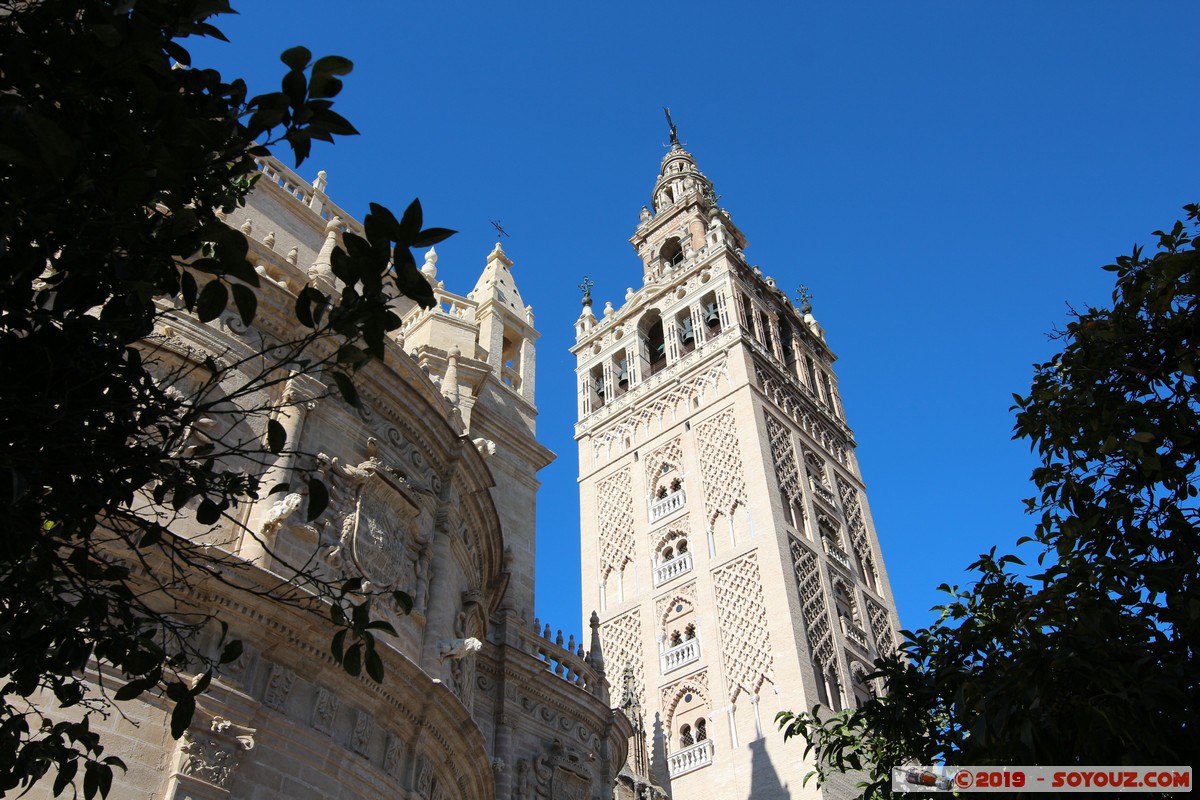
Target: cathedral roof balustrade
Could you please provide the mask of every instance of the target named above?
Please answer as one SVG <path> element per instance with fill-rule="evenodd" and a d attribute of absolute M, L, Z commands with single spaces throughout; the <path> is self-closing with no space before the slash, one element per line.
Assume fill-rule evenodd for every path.
<path fill-rule="evenodd" d="M 670 776 L 674 778 L 701 768 L 712 763 L 714 751 L 714 744 L 712 739 L 706 739 L 682 750 L 669 755 L 667 759 Z"/>
<path fill-rule="evenodd" d="M 551 639 L 549 625 L 543 631 L 539 631 L 540 623 L 535 619 L 532 630 L 520 629 L 520 641 L 524 650 L 544 662 L 547 669 L 567 682 L 599 697 L 602 693 L 603 677 L 592 667 L 592 655 L 584 650 L 581 643 L 575 650 L 575 640 L 573 634 L 565 647 L 563 643 L 562 630 L 558 631 L 555 639 Z"/>
<path fill-rule="evenodd" d="M 255 158 L 255 162 L 265 180 L 278 186 L 291 196 L 327 221 L 338 217 L 344 222 L 345 230 L 363 236 L 362 225 L 344 210 L 329 200 L 324 190 L 327 181 L 325 171 L 320 171 L 317 178 L 311 185 L 276 158 L 268 156 Z"/>
<path fill-rule="evenodd" d="M 468 324 L 475 325 L 475 314 L 478 304 L 472 299 L 450 292 L 439 286 L 435 286 L 433 290 L 437 304 L 429 309 L 421 309 L 418 313 L 410 315 L 402 324 L 401 331 L 405 334 L 420 324 L 422 320 L 432 315 L 440 315 L 458 318 Z"/>

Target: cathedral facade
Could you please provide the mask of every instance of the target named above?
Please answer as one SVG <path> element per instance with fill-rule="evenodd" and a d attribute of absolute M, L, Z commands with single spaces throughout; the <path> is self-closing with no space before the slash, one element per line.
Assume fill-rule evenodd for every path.
<path fill-rule="evenodd" d="M 437 253 L 429 250 L 422 270 L 439 303 L 428 310 L 396 297 L 403 325 L 386 344 L 386 355 L 355 374 L 359 406 L 345 403 L 320 372 L 298 362 L 281 364 L 249 400 L 286 431 L 288 446 L 270 463 L 248 463 L 245 468 L 263 470 L 264 487 L 288 482 L 289 490 L 234 509 L 218 525 L 200 524 L 192 507 L 182 507 L 171 532 L 209 547 L 223 559 L 222 574 L 192 574 L 173 582 L 173 615 L 216 615 L 245 646 L 238 659 L 219 668 L 181 739 L 171 738 L 169 704 L 152 697 L 125 702 L 102 723 L 105 749 L 129 766 L 114 779 L 109 797 L 124 800 L 265 800 L 310 798 L 436 800 L 588 800 L 611 798 L 632 731 L 624 714 L 613 710 L 595 619 L 579 640 L 538 629 L 533 614 L 536 473 L 554 457 L 536 441 L 535 344 L 532 310 L 522 302 L 509 259 L 499 245 L 488 255 L 475 286 L 456 295 L 437 278 Z M 323 172 L 311 185 L 273 159 L 261 161 L 262 174 L 247 203 L 224 218 L 249 241 L 248 259 L 260 277 L 258 312 L 249 327 L 232 308 L 207 324 L 181 309 L 168 313 L 145 343 L 145 362 L 168 391 L 191 397 L 212 391 L 231 398 L 263 368 L 260 354 L 296 337 L 295 298 L 309 283 L 337 290 L 330 259 L 346 232 L 360 232 L 362 226 L 329 199 Z M 377 597 L 370 613 L 393 624 L 397 636 L 378 636 L 383 681 L 349 675 L 330 655 L 333 632 L 328 606 L 306 594 L 319 580 L 336 586 L 353 577 L 412 598 L 411 612 Z M 196 422 L 188 444 L 267 442 L 269 423 L 265 415 L 240 413 L 229 403 Z M 324 512 L 306 520 L 306 477 L 318 477 L 330 496 Z M 221 640 L 214 624 L 196 647 L 215 655 Z M 51 781 L 41 781 L 31 796 L 50 797 Z"/>
<path fill-rule="evenodd" d="M 582 567 L 584 607 L 599 609 L 600 635 L 609 676 L 621 676 L 619 701 L 635 729 L 618 793 L 621 797 L 764 799 L 810 796 L 848 796 L 852 780 L 802 788 L 808 765 L 797 742 L 784 743 L 773 721 L 779 710 L 846 707 L 866 700 L 874 690 L 865 678 L 876 655 L 894 649 L 898 621 L 833 369 L 835 357 L 805 297 L 797 308 L 775 282 L 743 257 L 747 240 L 718 202 L 712 185 L 672 133 L 672 142 L 631 242 L 642 263 L 641 286 L 596 316 L 587 287 L 576 331 Z"/>
<path fill-rule="evenodd" d="M 741 254 L 746 243 L 691 156 L 675 140 L 631 241 L 642 260 L 642 286 L 597 318 L 588 297 L 576 326 L 584 625 L 580 639 L 539 629 L 534 616 L 536 473 L 554 458 L 536 439 L 536 328 L 515 281 L 513 263 L 497 243 L 472 289 L 456 294 L 438 278 L 437 253 L 428 251 L 422 271 L 438 302 L 428 310 L 396 297 L 403 324 L 387 343 L 386 357 L 357 373 L 358 408 L 341 401 L 317 370 L 286 366 L 256 400 L 272 417 L 218 412 L 196 423 L 195 441 L 265 441 L 272 421 L 287 433 L 288 448 L 264 466 L 263 484 L 293 487 L 243 507 L 215 526 L 198 524 L 186 507 L 173 531 L 227 555 L 236 580 L 194 576 L 176 592 L 177 614 L 217 614 L 245 650 L 215 675 L 182 739 L 170 738 L 170 708 L 153 698 L 124 703 L 105 723 L 105 747 L 130 767 L 115 779 L 110 798 L 181 800 L 304 798 L 436 800 L 642 800 L 805 797 L 802 746 L 783 742 L 772 721 L 779 710 L 853 705 L 872 692 L 864 677 L 874 656 L 894 646 L 897 619 L 832 367 L 834 357 L 806 303 L 800 310 Z M 146 344 L 147 360 L 173 392 L 233 391 L 259 368 L 256 355 L 294 336 L 296 295 L 309 283 L 337 290 L 330 261 L 344 234 L 362 226 L 329 199 L 323 172 L 310 184 L 273 159 L 264 159 L 255 191 L 225 222 L 243 233 L 262 285 L 252 326 L 231 310 L 206 324 L 181 309 L 164 318 Z M 324 606 L 272 599 L 281 586 L 303 595 L 310 577 L 334 584 L 351 577 L 408 594 L 412 610 L 377 602 L 371 611 L 397 630 L 379 648 L 387 676 L 381 683 L 348 675 L 330 656 L 331 625 Z M 330 497 L 323 513 L 305 520 L 305 488 L 295 476 L 319 477 Z M 215 388 L 206 371 L 219 362 L 228 368 Z M 46 782 L 32 796 L 50 796 Z"/>

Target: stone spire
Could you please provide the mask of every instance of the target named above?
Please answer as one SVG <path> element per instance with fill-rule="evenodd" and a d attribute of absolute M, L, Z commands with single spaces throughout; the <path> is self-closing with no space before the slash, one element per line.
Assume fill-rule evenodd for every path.
<path fill-rule="evenodd" d="M 530 402 L 534 403 L 535 356 L 534 343 L 539 336 L 532 324 L 532 310 L 523 301 L 512 274 L 513 261 L 508 258 L 499 242 L 497 241 L 475 286 L 467 296 L 477 303 L 476 318 L 479 324 L 479 342 L 487 351 L 486 361 L 500 380 Z"/>
<path fill-rule="evenodd" d="M 315 260 L 308 270 L 308 279 L 324 291 L 329 292 L 334 291 L 335 279 L 332 270 L 332 253 L 338 245 L 338 238 L 344 223 L 340 217 L 334 216 L 327 224 L 325 229 L 326 237 Z"/>
<path fill-rule="evenodd" d="M 678 139 L 674 139 L 671 148 L 664 157 L 660 166 L 660 172 L 651 195 L 653 211 L 658 214 L 689 199 L 701 200 L 707 208 L 710 204 L 715 206 L 715 195 L 711 181 L 699 170 L 693 156 L 679 144 Z"/>

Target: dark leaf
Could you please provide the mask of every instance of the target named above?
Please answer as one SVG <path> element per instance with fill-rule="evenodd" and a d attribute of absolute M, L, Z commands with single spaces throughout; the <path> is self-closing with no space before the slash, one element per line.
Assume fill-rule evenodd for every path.
<path fill-rule="evenodd" d="M 329 495 L 326 487 L 323 482 L 316 478 L 310 478 L 308 482 L 308 504 L 307 521 L 312 522 L 323 513 L 328 506 L 329 500 Z"/>
<path fill-rule="evenodd" d="M 432 246 L 444 240 L 457 233 L 457 231 L 444 228 L 429 228 L 420 232 L 415 238 L 411 245 L 413 247 L 427 247 Z"/>
<path fill-rule="evenodd" d="M 308 65 L 312 57 L 311 51 L 302 46 L 296 46 L 284 51 L 280 56 L 280 60 L 292 70 L 297 71 L 303 71 Z"/>
<path fill-rule="evenodd" d="M 240 658 L 243 652 L 243 643 L 239 640 L 234 640 L 227 643 L 222 650 L 219 660 L 220 664 L 228 664 L 233 662 Z"/>
<path fill-rule="evenodd" d="M 234 301 L 243 325 L 249 326 L 255 317 L 258 300 L 253 290 L 242 284 L 232 284 L 231 287 Z"/>
<path fill-rule="evenodd" d="M 273 453 L 279 453 L 285 445 L 287 440 L 286 432 L 282 424 L 276 419 L 273 418 L 268 421 L 267 428 L 267 439 L 269 451 Z"/>
<path fill-rule="evenodd" d="M 196 705 L 193 695 L 184 686 L 183 696 L 171 697 L 176 703 L 172 711 L 170 724 L 171 728 L 171 734 L 174 739 L 179 739 L 187 729 L 191 722 L 194 714 Z M 171 684 L 181 686 L 183 684 Z"/>
<path fill-rule="evenodd" d="M 185 308 L 190 311 L 194 309 L 196 303 L 198 292 L 198 287 L 194 276 L 185 269 L 180 276 L 180 286 L 181 294 Z"/>
<path fill-rule="evenodd" d="M 407 247 L 415 246 L 413 244 L 421 230 L 423 218 L 421 205 L 419 199 L 414 199 L 404 213 L 399 225 L 399 230 L 395 238 L 398 243 Z"/>
<path fill-rule="evenodd" d="M 221 516 L 221 508 L 215 503 L 207 498 L 203 498 L 197 508 L 195 514 L 196 521 L 204 525 L 211 525 L 217 523 Z"/>
<path fill-rule="evenodd" d="M 357 392 L 350 377 L 340 372 L 335 371 L 330 373 L 335 382 L 344 401 L 351 406 L 356 407 L 360 406 L 360 400 Z"/>
<path fill-rule="evenodd" d="M 413 607 L 413 600 L 411 596 L 402 591 L 393 591 L 392 596 L 397 608 L 405 615 L 411 614 Z"/>
<path fill-rule="evenodd" d="M 223 312 L 228 301 L 228 292 L 225 286 L 218 280 L 212 280 L 204 286 L 199 295 L 196 306 L 196 314 L 203 323 L 213 320 Z"/>
<path fill-rule="evenodd" d="M 345 672 L 352 676 L 358 676 L 361 672 L 362 648 L 359 643 L 354 643 L 347 651 L 342 661 L 342 665 Z"/>
<path fill-rule="evenodd" d="M 377 683 L 382 683 L 384 679 L 384 667 L 381 658 L 375 650 L 371 649 L 366 653 L 365 660 L 365 666 L 368 676 Z"/>
<path fill-rule="evenodd" d="M 313 65 L 312 70 L 313 74 L 343 76 L 349 74 L 353 68 L 353 62 L 345 57 L 334 55 L 320 57 Z"/>

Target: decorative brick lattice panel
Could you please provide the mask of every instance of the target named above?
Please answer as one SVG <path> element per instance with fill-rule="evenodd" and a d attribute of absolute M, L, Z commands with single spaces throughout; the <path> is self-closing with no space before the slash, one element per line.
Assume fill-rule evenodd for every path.
<path fill-rule="evenodd" d="M 767 413 L 765 417 L 771 451 L 778 483 L 783 494 L 789 502 L 798 502 L 801 497 L 801 486 L 795 451 L 790 432 L 784 424 Z"/>
<path fill-rule="evenodd" d="M 751 695 L 757 694 L 764 681 L 772 679 L 772 655 L 760 575 L 755 554 L 752 553 L 714 572 L 714 588 L 723 662 L 730 693 L 730 702 L 734 702 L 740 692 L 744 691 Z"/>
<path fill-rule="evenodd" d="M 696 426 L 697 434 L 697 446 L 700 456 L 700 467 L 704 489 L 706 518 L 711 522 L 720 514 L 731 515 L 734 508 L 747 502 L 745 479 L 733 411 L 728 409 Z"/>
<path fill-rule="evenodd" d="M 845 435 L 836 432 L 827 425 L 817 420 L 817 414 L 811 410 L 816 406 L 813 400 L 803 397 L 800 391 L 774 376 L 763 366 L 756 364 L 755 371 L 758 384 L 766 395 L 776 407 L 793 420 L 840 463 L 848 467 L 847 442 Z"/>
<path fill-rule="evenodd" d="M 722 356 L 720 360 L 703 373 L 681 382 L 661 396 L 648 403 L 644 403 L 641 408 L 620 421 L 595 433 L 593 443 L 593 467 L 609 460 L 614 454 L 622 452 L 664 430 L 695 409 L 719 397 L 721 380 L 728 384 L 729 380 L 726 357 Z M 669 370 L 653 377 L 657 380 L 669 378 L 673 372 Z M 625 398 L 619 398 L 614 404 L 621 404 Z"/>
<path fill-rule="evenodd" d="M 645 460 L 645 468 L 648 493 L 653 493 L 662 474 L 662 470 L 665 465 L 682 471 L 682 451 L 679 439 L 673 439 L 665 445 L 651 453 Z"/>
<path fill-rule="evenodd" d="M 834 651 L 828 607 L 818 565 L 817 555 L 794 537 L 789 537 L 790 547 L 808 644 L 815 664 L 822 670 L 834 661 Z"/>
<path fill-rule="evenodd" d="M 861 563 L 863 569 L 869 572 L 873 579 L 878 579 L 867 530 L 863 517 L 862 506 L 858 490 L 853 486 L 839 477 L 837 480 L 838 488 L 850 533 L 851 544 Z"/>
<path fill-rule="evenodd" d="M 601 580 L 605 580 L 613 570 L 619 571 L 628 563 L 634 561 L 633 509 L 631 470 L 627 467 L 600 481 L 597 486 L 598 508 L 598 527 L 600 542 L 601 570 Z"/>
<path fill-rule="evenodd" d="M 639 608 L 633 610 L 600 626 L 600 634 L 606 674 L 616 676 L 622 676 L 627 665 L 632 667 L 638 703 L 644 706 L 645 702 L 644 654 L 642 648 L 642 632 Z"/>
<path fill-rule="evenodd" d="M 865 600 L 869 621 L 878 652 L 882 655 L 893 651 L 896 645 L 893 631 L 888 614 L 885 608 L 868 596 Z"/>

